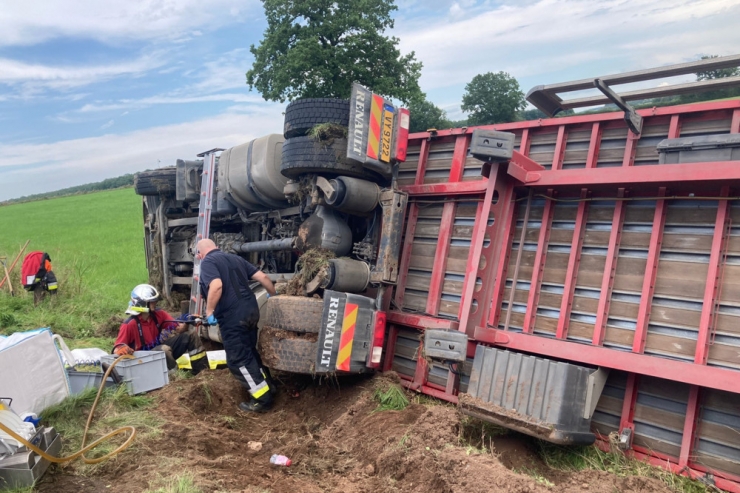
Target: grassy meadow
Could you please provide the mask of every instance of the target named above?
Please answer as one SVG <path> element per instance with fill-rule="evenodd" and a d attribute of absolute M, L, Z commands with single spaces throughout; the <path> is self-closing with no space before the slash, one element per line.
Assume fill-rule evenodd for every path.
<path fill-rule="evenodd" d="M 132 187 L 114 190 L 11 205 L 0 207 L 0 257 L 8 256 L 8 268 L 27 239 L 31 241 L 23 254 L 37 250 L 49 253 L 59 284 L 59 293 L 53 297 L 47 296 L 42 303 L 34 307 L 32 294 L 24 291 L 20 282 L 20 260 L 13 271 L 11 277 L 16 296 L 11 297 L 6 283 L 0 290 L 0 334 L 6 335 L 18 331 L 47 327 L 63 336 L 71 347 L 95 346 L 107 349 L 112 343 L 112 333 L 123 318 L 130 291 L 137 284 L 147 282 L 144 248 L 141 198 L 135 194 Z"/>

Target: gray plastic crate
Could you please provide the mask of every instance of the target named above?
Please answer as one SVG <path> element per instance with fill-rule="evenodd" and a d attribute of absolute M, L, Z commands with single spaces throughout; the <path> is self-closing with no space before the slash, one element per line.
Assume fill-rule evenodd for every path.
<path fill-rule="evenodd" d="M 677 164 L 707 162 L 727 161 L 740 160 L 740 134 L 722 134 L 716 135 L 697 136 L 662 140 L 657 147 L 659 155 L 659 164 Z"/>
<path fill-rule="evenodd" d="M 168 371 L 164 352 L 158 351 L 135 351 L 133 359 L 122 360 L 115 366 L 115 370 L 122 379 L 122 383 L 126 385 L 129 394 L 134 395 L 161 388 L 169 383 Z M 101 357 L 101 364 L 111 365 L 117 359 L 117 355 L 106 355 Z"/>
<path fill-rule="evenodd" d="M 104 373 L 98 372 L 90 372 L 76 371 L 68 369 L 67 372 L 70 385 L 70 391 L 71 395 L 79 394 L 87 388 L 92 387 L 97 389 L 100 386 Z M 115 384 L 112 378 L 109 376 L 106 382 L 106 387 L 114 386 Z"/>

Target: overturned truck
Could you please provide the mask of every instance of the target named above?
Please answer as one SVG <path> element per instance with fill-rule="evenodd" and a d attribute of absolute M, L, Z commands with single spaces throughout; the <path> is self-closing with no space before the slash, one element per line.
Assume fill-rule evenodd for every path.
<path fill-rule="evenodd" d="M 621 111 L 408 134 L 408 113 L 357 85 L 350 100 L 299 100 L 287 106 L 284 134 L 268 136 L 228 150 L 136 176 L 137 193 L 143 194 L 147 258 L 150 276 L 172 300 L 186 300 L 190 310 L 199 311 L 193 246 L 199 235 L 211 237 L 222 249 L 245 256 L 278 282 L 287 284 L 291 294 L 265 299 L 259 341 L 265 363 L 276 369 L 304 373 L 355 373 L 376 369 L 397 371 L 406 387 L 458 404 L 461 412 L 557 443 L 617 446 L 635 456 L 730 491 L 740 492 L 740 231 L 732 224 L 740 219 L 740 99 L 635 110 L 630 101 L 738 84 L 738 77 L 616 94 L 614 85 L 740 65 L 740 55 L 534 88 L 527 99 L 548 115 L 572 108 L 614 103 Z M 561 94 L 596 87 L 601 95 L 562 100 Z"/>

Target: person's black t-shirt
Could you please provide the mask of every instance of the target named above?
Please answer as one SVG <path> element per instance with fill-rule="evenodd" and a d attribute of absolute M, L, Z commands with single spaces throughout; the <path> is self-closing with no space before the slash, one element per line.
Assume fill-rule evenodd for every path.
<path fill-rule="evenodd" d="M 227 314 L 234 313 L 239 309 L 246 310 L 248 304 L 250 309 L 258 311 L 256 299 L 249 285 L 249 280 L 259 269 L 252 264 L 237 255 L 225 253 L 217 249 L 210 251 L 200 263 L 200 277 L 199 281 L 201 292 L 207 299 L 209 285 L 215 279 L 221 279 L 223 287 L 220 300 L 215 309 L 214 314 L 218 320 Z"/>

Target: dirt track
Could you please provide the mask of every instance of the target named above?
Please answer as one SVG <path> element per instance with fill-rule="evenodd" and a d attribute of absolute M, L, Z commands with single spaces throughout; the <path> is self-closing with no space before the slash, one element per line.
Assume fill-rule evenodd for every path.
<path fill-rule="evenodd" d="M 163 435 L 149 443 L 139 440 L 134 448 L 103 464 L 94 476 L 75 476 L 73 466 L 50 469 L 39 486 L 38 491 L 61 493 L 98 493 L 102 491 L 121 493 L 138 493 L 161 485 L 161 478 L 190 472 L 202 491 L 238 493 L 291 492 L 496 492 L 669 492 L 668 488 L 657 480 L 633 477 L 625 478 L 594 471 L 570 473 L 549 470 L 529 448 L 526 440 L 515 434 L 493 439 L 496 454 L 483 453 L 461 440 L 460 417 L 454 406 L 412 404 L 402 411 L 373 412 L 377 405 L 372 396 L 377 380 L 394 377 L 386 375 L 367 380 L 343 381 L 340 386 L 304 381 L 286 381 L 281 388 L 276 408 L 265 415 L 247 415 L 237 410 L 237 404 L 243 397 L 240 387 L 226 370 L 202 373 L 193 379 L 177 381 L 153 394 L 159 399 L 156 412 L 167 419 Z M 291 467 L 272 466 L 268 458 L 274 453 L 287 454 L 294 462 Z M 511 469 L 533 471 L 554 485 L 549 486 Z M 262 450 L 255 452 L 247 448 L 247 441 L 262 441 Z"/>

